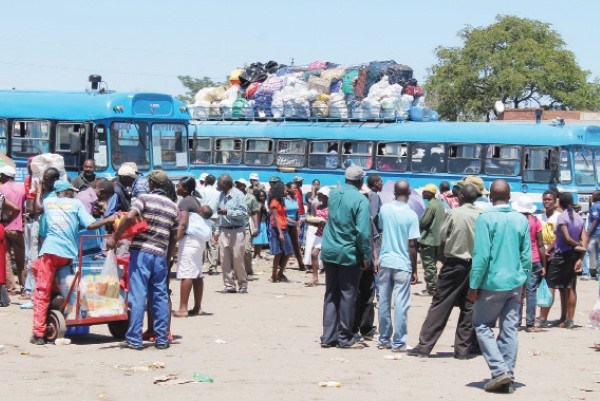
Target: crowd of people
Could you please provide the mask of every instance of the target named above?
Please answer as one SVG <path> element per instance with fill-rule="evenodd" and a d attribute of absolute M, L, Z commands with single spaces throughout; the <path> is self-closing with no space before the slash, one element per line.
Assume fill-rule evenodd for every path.
<path fill-rule="evenodd" d="M 454 183 L 429 184 L 417 191 L 405 180 L 394 182 L 394 201 L 383 204 L 379 195 L 384 183 L 378 174 L 366 175 L 360 167 L 351 164 L 345 171 L 345 183 L 333 188 L 312 180 L 309 192 L 303 193 L 304 178 L 297 176 L 287 184 L 275 175 L 263 186 L 257 173 L 250 174 L 248 181 L 225 174 L 182 177 L 176 184 L 160 169 L 143 176 L 134 163 L 123 163 L 113 181 L 96 176 L 94 160 L 86 160 L 81 174 L 71 181 L 61 178 L 59 170 L 49 167 L 38 182 L 29 175 L 23 184 L 15 182 L 16 170 L 8 165 L 0 169 L 0 248 L 7 256 L 0 261 L 0 284 L 7 293 L 31 301 L 20 306 L 34 309 L 32 344 L 44 344 L 53 277 L 56 270 L 78 258 L 78 231 L 105 228 L 111 234 L 104 247 L 129 260 L 129 293 L 130 325 L 121 347 L 140 350 L 145 340 L 153 341 L 159 350 L 170 347 L 170 319 L 207 314 L 202 307 L 205 262 L 208 275 L 221 271 L 224 294 L 247 294 L 254 278 L 253 261 L 264 256 L 266 246 L 272 259 L 271 283 L 286 283 L 289 260 L 295 257 L 299 270 L 311 273 L 305 287 L 317 287 L 324 273 L 325 289 L 321 346 L 361 350 L 367 341 L 377 341 L 377 347 L 418 357 L 429 357 L 455 306 L 460 309 L 454 344 L 454 358 L 463 359 L 482 353 L 492 373 L 485 391 L 512 392 L 518 340 L 525 305 L 525 331 L 537 332 L 549 327 L 547 306 L 536 317 L 536 290 L 544 278 L 553 293 L 558 290 L 561 309 L 560 319 L 552 325 L 568 329 L 574 328 L 577 275 L 582 272 L 582 279 L 590 279 L 590 267 L 595 267 L 600 234 L 600 191 L 591 200 L 588 227 L 576 209 L 572 194 L 547 190 L 543 195 L 544 210 L 538 215 L 534 202 L 525 195 L 511 203 L 509 183 L 499 178 L 488 190 L 479 176 L 468 176 Z M 418 263 L 420 257 L 426 289 L 413 295 L 433 298 L 415 346 L 408 347 L 407 328 L 412 286 L 419 282 Z M 179 306 L 171 308 L 169 276 L 173 266 L 180 284 Z M 129 239 L 124 232 L 141 220 L 148 226 Z M 149 329 L 142 330 L 145 311 L 149 313 Z M 115 216 L 122 216 L 114 229 Z"/>

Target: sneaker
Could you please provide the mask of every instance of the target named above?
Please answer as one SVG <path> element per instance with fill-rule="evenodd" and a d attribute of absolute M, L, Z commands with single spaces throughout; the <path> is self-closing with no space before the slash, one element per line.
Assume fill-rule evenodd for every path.
<path fill-rule="evenodd" d="M 30 343 L 36 345 L 45 345 L 46 343 L 45 338 L 41 337 L 38 337 L 34 335 L 33 334 L 30 340 Z"/>
<path fill-rule="evenodd" d="M 428 297 L 433 296 L 433 292 L 431 292 L 426 289 L 423 290 L 419 292 L 415 293 L 415 295 L 419 296 Z"/>
<path fill-rule="evenodd" d="M 159 350 L 164 350 L 170 348 L 170 344 L 168 343 L 164 343 L 160 344 L 155 344 L 155 348 Z"/>
<path fill-rule="evenodd" d="M 20 309 L 33 309 L 33 305 L 34 306 L 32 301 L 30 301 L 20 305 Z"/>
<path fill-rule="evenodd" d="M 510 384 L 512 380 L 509 373 L 505 372 L 489 380 L 484 386 L 484 390 L 488 392 L 494 392 L 500 390 L 505 384 Z"/>
<path fill-rule="evenodd" d="M 580 280 L 584 281 L 588 281 L 590 280 L 590 276 L 586 275 L 584 275 L 580 277 Z"/>
<path fill-rule="evenodd" d="M 140 350 L 144 350 L 142 346 L 136 346 L 127 341 L 126 341 L 119 343 L 119 348 L 124 349 Z"/>
<path fill-rule="evenodd" d="M 408 352 L 407 351 L 406 345 L 405 347 L 401 347 L 393 348 L 390 350 L 394 353 Z"/>
<path fill-rule="evenodd" d="M 390 343 L 379 343 L 378 345 L 377 343 L 377 348 L 381 350 L 385 350 L 390 349 L 392 348 Z"/>
<path fill-rule="evenodd" d="M 248 292 L 248 290 L 245 286 L 244 288 L 240 288 L 238 292 L 238 293 L 243 294 L 247 294 Z M 235 293 L 235 290 L 234 291 Z"/>
<path fill-rule="evenodd" d="M 227 293 L 237 293 L 237 291 L 233 288 L 226 288 L 219 292 L 226 294 Z"/>
<path fill-rule="evenodd" d="M 364 341 L 373 341 L 375 336 L 376 336 L 377 332 L 378 331 L 374 329 L 369 332 L 365 334 L 362 335 Z"/>
<path fill-rule="evenodd" d="M 411 356 L 423 358 L 429 358 L 431 354 L 423 352 L 416 348 L 412 348 L 406 352 L 408 356 Z"/>

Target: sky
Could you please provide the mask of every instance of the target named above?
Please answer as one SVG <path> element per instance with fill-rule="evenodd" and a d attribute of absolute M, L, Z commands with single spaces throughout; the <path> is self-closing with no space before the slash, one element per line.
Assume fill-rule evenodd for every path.
<path fill-rule="evenodd" d="M 416 79 L 424 80 L 429 66 L 435 63 L 435 47 L 461 45 L 456 33 L 468 25 L 476 27 L 490 25 L 498 14 L 531 18 L 550 23 L 562 37 L 582 68 L 591 71 L 591 78 L 600 77 L 600 1 L 592 0 L 501 1 L 445 0 L 425 0 L 408 2 L 401 0 L 328 1 L 298 0 L 294 1 L 234 0 L 221 1 L 145 0 L 110 0 L 6 1 L 2 3 L 2 22 L 0 26 L 0 89 L 43 90 L 80 90 L 88 87 L 88 74 L 100 74 L 111 89 L 119 91 L 149 91 L 178 95 L 186 91 L 177 79 L 178 75 L 205 76 L 221 81 L 236 67 L 258 61 L 274 60 L 282 64 L 305 64 L 319 60 L 350 64 L 391 59 L 414 68 Z"/>

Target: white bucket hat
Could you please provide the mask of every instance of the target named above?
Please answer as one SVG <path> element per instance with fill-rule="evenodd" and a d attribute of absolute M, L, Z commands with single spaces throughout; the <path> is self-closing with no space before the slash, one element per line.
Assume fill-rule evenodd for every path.
<path fill-rule="evenodd" d="M 537 207 L 534 203 L 530 197 L 525 195 L 521 197 L 517 200 L 512 202 L 511 207 L 516 211 L 522 213 L 526 213 L 530 214 L 534 213 L 537 209 Z"/>

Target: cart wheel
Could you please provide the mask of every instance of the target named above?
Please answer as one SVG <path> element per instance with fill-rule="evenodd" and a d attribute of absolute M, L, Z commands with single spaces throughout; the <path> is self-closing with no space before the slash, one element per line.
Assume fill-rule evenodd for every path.
<path fill-rule="evenodd" d="M 116 321 L 108 323 L 108 329 L 112 336 L 118 339 L 124 339 L 127 331 L 129 327 L 129 319 L 126 320 Z"/>
<path fill-rule="evenodd" d="M 54 310 L 50 310 L 47 321 L 47 328 L 46 337 L 49 342 L 53 342 L 59 338 L 63 338 L 66 332 L 66 323 L 64 315 L 60 311 Z"/>

